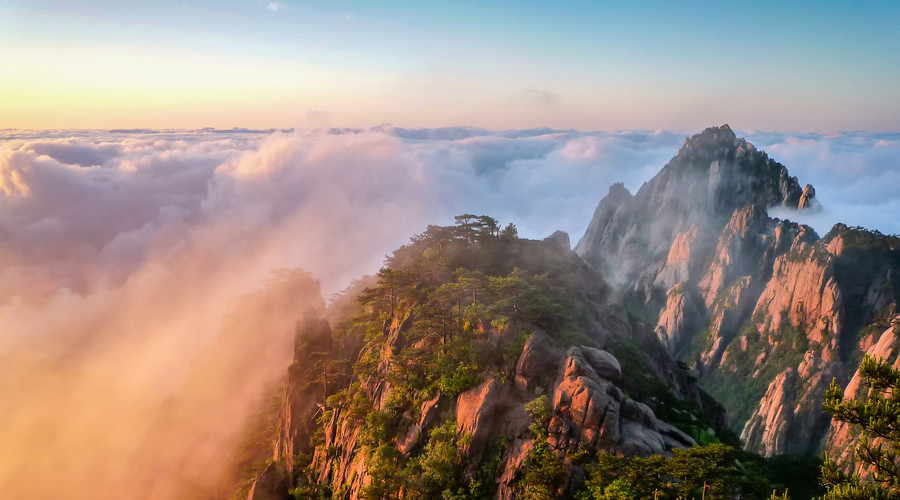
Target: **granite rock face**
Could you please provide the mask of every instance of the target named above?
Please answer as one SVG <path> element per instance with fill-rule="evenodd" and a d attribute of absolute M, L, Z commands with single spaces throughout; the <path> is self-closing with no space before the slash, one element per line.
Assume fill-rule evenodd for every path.
<path fill-rule="evenodd" d="M 627 376 L 616 357 L 604 350 L 588 346 L 576 346 L 562 352 L 546 334 L 538 331 L 530 336 L 517 360 L 515 378 L 505 381 L 490 379 L 458 396 L 455 401 L 450 401 L 439 394 L 423 404 L 417 421 L 402 426 L 395 440 L 399 450 L 405 454 L 420 448 L 442 413 L 454 420 L 459 442 L 464 443 L 460 450 L 466 464 L 465 473 L 474 476 L 483 462 L 491 440 L 501 436 L 510 444 L 503 454 L 503 467 L 498 476 L 497 498 L 515 498 L 513 487 L 533 445 L 529 426 L 532 422 L 524 407 L 541 393 L 550 396 L 552 412 L 547 441 L 554 453 L 561 455 L 580 449 L 591 451 L 603 450 L 628 455 L 670 454 L 673 449 L 695 446 L 694 440 L 679 429 L 657 418 L 650 406 L 625 396 L 622 383 Z M 326 427 L 324 444 L 315 450 L 314 469 L 318 471 L 320 484 L 330 484 L 333 490 L 345 491 L 345 498 L 359 498 L 369 479 L 365 458 L 358 445 L 359 425 L 336 412 Z M 679 395 L 701 405 L 711 404 L 685 375 L 675 374 L 684 391 Z M 676 364 L 669 358 L 654 363 L 654 370 L 679 372 Z M 665 350 L 656 353 L 665 357 Z"/>
<path fill-rule="evenodd" d="M 701 320 L 701 309 L 696 305 L 697 300 L 686 287 L 673 286 L 667 293 L 667 301 L 660 314 L 656 329 L 659 340 L 667 347 L 670 352 L 676 352 L 683 345 L 686 338 L 695 332 L 698 325 Z"/>
<path fill-rule="evenodd" d="M 820 208 L 819 204 L 815 197 L 816 196 L 814 187 L 808 183 L 804 188 L 799 201 L 798 205 L 798 209 L 809 209 L 816 210 Z"/>
<path fill-rule="evenodd" d="M 833 448 L 840 436 L 829 438 L 830 420 L 820 412 L 824 393 L 833 378 L 847 384 L 863 352 L 875 345 L 900 303 L 900 239 L 839 224 L 822 238 L 807 226 L 769 217 L 766 210 L 774 205 L 803 211 L 821 208 L 812 185 L 803 186 L 781 165 L 724 126 L 710 128 L 690 138 L 658 174 L 633 195 L 617 184 L 599 204 L 588 229 L 576 247 L 576 252 L 618 284 L 632 313 L 656 325 L 656 334 L 672 355 L 694 368 L 703 386 L 724 403 L 747 448 L 768 455 L 791 452 L 809 454 Z"/>

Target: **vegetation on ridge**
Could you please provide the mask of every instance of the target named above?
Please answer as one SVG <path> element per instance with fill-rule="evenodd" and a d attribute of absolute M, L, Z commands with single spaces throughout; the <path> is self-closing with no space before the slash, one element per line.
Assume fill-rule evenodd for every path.
<path fill-rule="evenodd" d="M 477 460 L 467 454 L 474 437 L 458 430 L 454 410 L 458 395 L 489 380 L 510 381 L 527 337 L 534 331 L 545 331 L 556 346 L 597 345 L 590 326 L 599 320 L 598 304 L 608 303 L 612 292 L 600 277 L 573 254 L 552 241 L 539 242 L 519 239 L 513 224 L 503 228 L 491 217 L 462 215 L 453 227 L 432 226 L 393 254 L 376 277 L 335 303 L 332 314 L 333 334 L 340 360 L 314 350 L 310 354 L 310 384 L 329 394 L 317 417 L 319 429 L 327 430 L 337 422 L 344 422 L 343 433 L 358 429 L 350 456 L 333 443 L 326 447 L 325 431 L 311 436 L 317 455 L 293 457 L 292 497 L 297 498 L 345 498 L 348 485 L 320 483 L 322 466 L 334 471 L 359 455 L 370 478 L 359 493 L 366 498 L 492 498 L 511 444 L 501 435 L 491 438 Z M 529 449 L 511 486 L 518 498 L 642 498 L 648 487 L 659 498 L 729 498 L 728 494 L 760 499 L 788 485 L 803 498 L 802 484 L 816 467 L 814 461 L 775 462 L 725 446 L 711 429 L 717 424 L 699 408 L 675 395 L 646 362 L 647 349 L 634 340 L 617 339 L 608 348 L 623 365 L 625 396 L 648 403 L 658 417 L 683 429 L 703 445 L 668 457 L 618 457 L 580 447 L 576 452 L 561 452 L 549 445 L 548 432 L 553 413 L 549 398 L 540 393 L 525 407 L 531 419 Z M 427 416 L 434 422 L 422 427 L 423 439 L 409 441 L 410 426 Z M 639 470 L 651 474 L 638 481 Z"/>
<path fill-rule="evenodd" d="M 490 496 L 496 487 L 494 476 L 506 443 L 492 442 L 478 472 L 468 480 L 463 477 L 461 449 L 467 445 L 465 436 L 457 436 L 453 418 L 444 411 L 424 446 L 412 453 L 401 453 L 396 442 L 402 422 L 420 418 L 423 403 L 437 397 L 454 400 L 456 396 L 490 378 L 510 379 L 527 336 L 537 328 L 559 337 L 581 338 L 579 325 L 588 320 L 592 311 L 582 305 L 586 293 L 599 302 L 610 292 L 599 279 L 587 287 L 572 287 L 570 280 L 590 282 L 590 269 L 584 266 L 574 273 L 548 254 L 562 254 L 561 246 L 518 239 L 514 224 L 501 229 L 496 220 L 485 216 L 461 215 L 453 227 L 432 226 L 390 256 L 373 285 L 363 289 L 349 313 L 351 319 L 335 329 L 338 336 L 359 344 L 351 385 L 328 397 L 325 423 L 338 411 L 361 427 L 358 443 L 367 459 L 370 482 L 363 493 L 369 498 L 391 498 L 401 489 L 406 498 L 431 498 L 442 492 L 455 492 L 465 498 Z M 384 380 L 390 391 L 373 391 L 369 380 Z"/>

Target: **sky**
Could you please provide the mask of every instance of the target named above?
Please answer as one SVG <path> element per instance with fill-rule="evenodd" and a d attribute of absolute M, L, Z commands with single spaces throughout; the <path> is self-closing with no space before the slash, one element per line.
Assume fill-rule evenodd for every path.
<path fill-rule="evenodd" d="M 5 0 L 0 6 L 0 128 L 183 128 L 372 126 L 388 122 L 403 127 L 473 126 L 500 129 L 543 127 L 586 130 L 655 129 L 690 131 L 725 122 L 742 129 L 899 131 L 900 123 L 900 3 L 883 1 L 636 2 L 440 2 L 308 1 L 304 0 L 94 1 Z"/>

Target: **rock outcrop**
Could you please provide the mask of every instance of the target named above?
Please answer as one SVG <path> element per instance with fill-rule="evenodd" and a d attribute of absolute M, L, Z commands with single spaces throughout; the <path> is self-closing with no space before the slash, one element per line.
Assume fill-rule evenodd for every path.
<path fill-rule="evenodd" d="M 683 345 L 686 337 L 695 332 L 701 320 L 701 312 L 696 303 L 696 299 L 687 287 L 682 285 L 673 287 L 667 291 L 667 301 L 660 314 L 656 329 L 659 340 L 667 347 L 670 352 L 678 352 Z"/>
<path fill-rule="evenodd" d="M 723 230 L 705 273 L 699 281 L 698 287 L 703 295 L 706 307 L 710 308 L 726 288 L 732 285 L 738 277 L 751 275 L 760 260 L 761 246 L 759 240 L 766 230 L 768 220 L 765 210 L 755 205 L 749 205 L 734 211 L 728 223 Z"/>
<path fill-rule="evenodd" d="M 742 437 L 749 448 L 768 454 L 791 453 L 813 454 L 822 449 L 837 451 L 836 446 L 825 444 L 830 420 L 821 411 L 825 393 L 832 380 L 844 385 L 848 379 L 847 366 L 853 366 L 870 343 L 870 332 L 886 327 L 898 301 L 896 282 L 890 279 L 898 262 L 895 256 L 879 253 L 888 252 L 882 237 L 871 233 L 839 227 L 822 240 L 810 242 L 798 237 L 789 253 L 776 259 L 772 277 L 757 303 L 754 315 L 762 321 L 755 327 L 760 336 L 755 345 L 767 345 L 767 349 L 748 349 L 754 359 L 753 366 L 745 368 L 757 377 L 773 366 L 784 366 L 786 377 L 779 376 L 771 382 L 764 398 L 743 429 Z M 861 252 L 866 255 L 864 259 L 848 261 L 846 257 L 859 258 Z M 865 240 L 865 247 L 875 246 L 866 250 L 859 246 Z M 779 405 L 771 402 L 781 398 Z"/>
<path fill-rule="evenodd" d="M 821 411 L 826 390 L 833 379 L 844 379 L 844 367 L 842 363 L 830 364 L 816 358 L 809 350 L 798 368 L 789 367 L 779 374 L 769 385 L 758 407 L 742 429 L 741 438 L 752 449 L 766 456 L 786 454 L 812 455 L 820 450 L 829 425 L 829 418 Z"/>
<path fill-rule="evenodd" d="M 695 446 L 694 440 L 684 432 L 658 418 L 651 407 L 626 396 L 623 384 L 627 376 L 617 358 L 607 351 L 588 346 L 571 347 L 564 354 L 545 333 L 537 332 L 530 335 L 518 359 L 514 378 L 506 381 L 491 379 L 459 395 L 443 414 L 454 420 L 461 453 L 466 463 L 465 474 L 475 476 L 493 440 L 501 435 L 509 444 L 503 455 L 504 467 L 498 477 L 497 498 L 514 498 L 513 488 L 533 444 L 529 428 L 531 421 L 524 407 L 541 393 L 551 394 L 552 412 L 547 441 L 553 451 L 562 456 L 580 449 L 589 452 L 604 450 L 627 455 L 671 454 L 672 449 Z M 326 428 L 324 444 L 317 450 L 313 467 L 320 472 L 317 480 L 345 492 L 345 498 L 359 498 L 368 480 L 365 457 L 361 455 L 358 444 L 359 428 L 339 413 L 335 413 Z M 422 404 L 419 419 L 414 423 L 401 426 L 395 440 L 400 453 L 410 454 L 438 422 L 440 394 Z M 710 404 L 691 383 L 685 374 L 679 378 L 687 393 L 681 395 L 699 406 Z M 680 371 L 673 362 L 664 364 L 666 370 Z"/>
<path fill-rule="evenodd" d="M 798 205 L 798 209 L 810 209 L 815 210 L 820 208 L 818 202 L 815 198 L 815 190 L 813 186 L 808 183 L 804 188 L 799 201 Z"/>
<path fill-rule="evenodd" d="M 620 363 L 608 352 L 588 347 L 573 347 L 568 352 L 562 369 L 561 380 L 554 390 L 553 405 L 554 417 L 550 424 L 550 444 L 557 450 L 574 452 L 579 446 L 588 451 L 607 450 L 627 455 L 648 456 L 654 454 L 666 454 L 670 449 L 690 447 L 696 443 L 691 438 L 682 432 L 659 421 L 648 406 L 624 397 L 620 384 L 622 375 Z"/>

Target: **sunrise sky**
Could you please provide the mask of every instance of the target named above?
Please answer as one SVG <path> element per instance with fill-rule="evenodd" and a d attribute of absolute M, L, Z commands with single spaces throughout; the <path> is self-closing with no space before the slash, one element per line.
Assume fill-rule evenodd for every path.
<path fill-rule="evenodd" d="M 154 128 L 370 126 L 386 122 L 409 127 L 465 125 L 493 128 L 657 129 L 691 130 L 726 122 L 748 129 L 791 130 L 860 129 L 878 131 L 900 131 L 900 2 L 787 2 L 595 2 L 407 2 L 283 0 L 153 1 L 81 1 L 7 0 L 0 4 L 0 128 Z"/>

